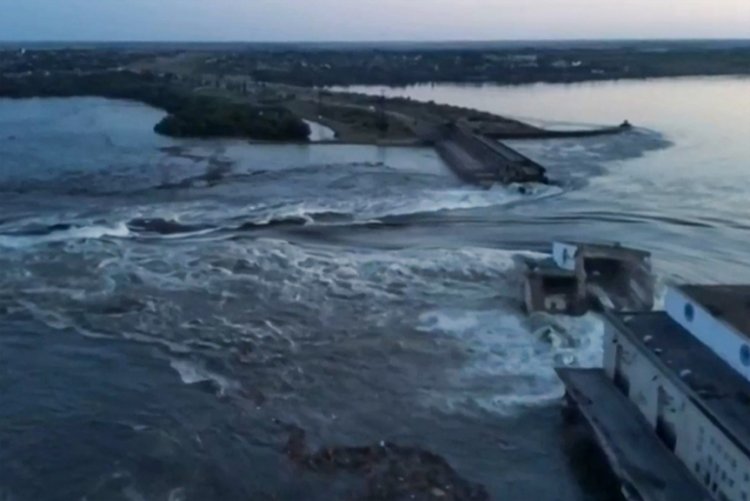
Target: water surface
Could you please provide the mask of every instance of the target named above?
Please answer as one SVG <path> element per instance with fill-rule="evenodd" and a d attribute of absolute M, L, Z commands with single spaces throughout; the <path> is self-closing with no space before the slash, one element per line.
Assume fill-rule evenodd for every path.
<path fill-rule="evenodd" d="M 585 189 L 573 191 L 557 201 L 553 210 L 546 213 L 543 219 L 552 219 L 553 227 L 547 228 L 554 236 L 577 234 L 625 241 L 654 251 L 660 259 L 663 271 L 677 279 L 708 281 L 740 281 L 749 279 L 744 239 L 750 208 L 747 203 L 747 183 L 750 166 L 750 153 L 742 139 L 750 134 L 750 122 L 746 119 L 744 110 L 750 103 L 750 78 L 695 78 L 554 85 L 546 84 L 512 87 L 493 86 L 429 85 L 404 88 L 356 87 L 351 90 L 437 101 L 485 110 L 552 127 L 584 127 L 616 125 L 627 119 L 640 129 L 620 138 L 517 142 L 513 144 L 554 170 L 563 169 L 558 177 L 585 175 L 588 184 Z M 590 167 L 603 169 L 604 176 L 589 177 Z M 661 147 L 654 140 L 652 133 L 669 142 L 669 147 Z M 643 138 L 633 148 L 632 137 Z"/>
<path fill-rule="evenodd" d="M 548 167 L 558 186 L 531 186 L 525 195 L 515 187 L 482 190 L 462 185 L 431 150 L 329 145 L 250 145 L 240 141 L 181 141 L 157 137 L 151 130 L 163 113 L 140 105 L 95 99 L 0 101 L 0 380 L 5 394 L 0 414 L 0 493 L 11 499 L 336 499 L 361 493 L 361 480 L 299 471 L 283 454 L 289 423 L 307 429 L 313 445 L 363 445 L 386 440 L 431 450 L 446 458 L 465 479 L 484 484 L 495 499 L 609 499 L 583 485 L 566 452 L 566 437 L 558 406 L 562 388 L 554 373 L 554 365 L 600 365 L 602 323 L 593 315 L 578 319 L 521 315 L 517 258 L 541 256 L 554 238 L 618 240 L 654 251 L 660 280 L 748 280 L 745 135 L 749 132 L 737 102 L 750 91 L 746 80 L 719 79 L 511 88 L 434 87 L 394 91 L 551 122 L 616 123 L 626 118 L 640 126 L 635 132 L 612 138 L 513 143 Z"/>

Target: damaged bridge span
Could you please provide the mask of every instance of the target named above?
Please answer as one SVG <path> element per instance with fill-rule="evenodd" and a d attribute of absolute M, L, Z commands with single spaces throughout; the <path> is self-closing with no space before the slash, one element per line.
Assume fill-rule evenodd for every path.
<path fill-rule="evenodd" d="M 437 126 L 431 130 L 428 139 L 445 162 L 457 176 L 466 182 L 486 187 L 496 183 L 502 184 L 536 182 L 545 184 L 549 182 L 543 166 L 504 144 L 474 131 L 463 125 L 453 123 Z"/>

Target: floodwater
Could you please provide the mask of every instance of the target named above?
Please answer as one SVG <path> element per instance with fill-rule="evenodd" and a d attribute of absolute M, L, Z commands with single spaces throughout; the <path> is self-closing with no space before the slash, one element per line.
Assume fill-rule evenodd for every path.
<path fill-rule="evenodd" d="M 406 96 L 419 100 L 443 102 L 495 112 L 552 128 L 590 127 L 619 125 L 625 118 L 640 129 L 620 137 L 567 140 L 510 142 L 548 167 L 558 179 L 583 178 L 585 186 L 565 194 L 541 217 L 534 215 L 535 231 L 541 230 L 551 237 L 597 238 L 622 241 L 649 249 L 655 253 L 665 278 L 711 282 L 748 281 L 750 277 L 745 240 L 750 211 L 747 187 L 750 171 L 750 153 L 743 139 L 750 134 L 750 123 L 744 110 L 750 105 L 750 79 L 725 77 L 587 83 L 572 85 L 543 84 L 513 87 L 492 86 L 430 85 L 391 89 L 354 87 L 349 90 L 379 94 Z M 653 142 L 653 133 L 670 144 L 663 147 Z M 590 176 L 592 169 L 602 175 Z"/>
<path fill-rule="evenodd" d="M 94 99 L 0 101 L 0 382 L 4 396 L 0 412 L 0 497 L 15 500 L 108 500 L 361 499 L 367 481 L 349 473 L 302 471 L 283 454 L 290 424 L 307 430 L 312 447 L 371 445 L 384 441 L 429 450 L 445 458 L 464 479 L 482 485 L 497 500 L 609 500 L 580 480 L 582 466 L 569 458 L 559 404 L 563 391 L 552 369 L 557 365 L 599 366 L 603 323 L 593 315 L 574 320 L 540 315 L 527 320 L 520 312 L 518 257 L 540 257 L 554 238 L 618 240 L 654 251 L 661 283 L 673 280 L 734 281 L 750 279 L 745 250 L 748 235 L 745 173 L 750 155 L 742 145 L 749 131 L 740 100 L 750 95 L 750 81 L 736 79 L 690 80 L 508 88 L 439 86 L 391 91 L 557 123 L 608 124 L 628 119 L 640 128 L 615 138 L 513 143 L 546 166 L 559 186 L 499 187 L 486 191 L 462 185 L 431 150 L 333 145 L 251 145 L 237 141 L 181 141 L 157 137 L 151 130 L 163 113 L 140 105 Z"/>

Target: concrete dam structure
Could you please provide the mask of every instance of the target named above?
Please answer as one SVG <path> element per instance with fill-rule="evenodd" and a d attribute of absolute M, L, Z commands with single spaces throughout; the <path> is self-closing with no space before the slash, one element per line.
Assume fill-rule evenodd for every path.
<path fill-rule="evenodd" d="M 478 134 L 463 126 L 456 124 L 448 124 L 436 128 L 431 139 L 440 156 L 457 175 L 466 182 L 488 187 L 495 183 L 505 184 L 534 182 L 541 183 L 548 183 L 545 168 L 539 164 L 509 147 L 484 135 Z"/>

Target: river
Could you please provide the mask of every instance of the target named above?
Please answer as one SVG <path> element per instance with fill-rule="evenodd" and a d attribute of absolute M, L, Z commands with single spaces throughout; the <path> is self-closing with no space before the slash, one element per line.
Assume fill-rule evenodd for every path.
<path fill-rule="evenodd" d="M 486 109 L 555 125 L 618 123 L 627 117 L 638 129 L 617 137 L 512 143 L 548 167 L 558 186 L 480 190 L 460 184 L 431 150 L 334 145 L 251 145 L 238 141 L 166 140 L 151 131 L 163 113 L 140 105 L 96 99 L 0 101 L 0 381 L 4 397 L 0 413 L 0 495 L 12 500 L 107 499 L 354 499 L 366 488 L 356 475 L 300 471 L 283 454 L 290 424 L 306 429 L 313 446 L 377 444 L 384 440 L 441 454 L 465 479 L 481 484 L 498 500 L 604 500 L 610 497 L 580 481 L 581 466 L 570 459 L 558 404 L 563 390 L 552 369 L 557 365 L 599 366 L 603 324 L 594 315 L 573 319 L 521 315 L 517 258 L 541 256 L 554 238 L 618 240 L 653 251 L 660 280 L 741 281 L 750 278 L 744 250 L 748 235 L 745 175 L 750 155 L 743 145 L 750 128 L 742 113 L 750 93 L 750 79 L 689 79 L 564 86 L 545 85 L 511 88 L 442 86 L 387 90 L 393 93 Z M 564 334 L 549 335 L 550 323 Z"/>
<path fill-rule="evenodd" d="M 620 240 L 647 248 L 655 253 L 666 276 L 676 280 L 740 281 L 749 279 L 744 239 L 750 208 L 746 203 L 750 154 L 742 139 L 750 133 L 750 123 L 744 111 L 750 103 L 750 78 L 685 78 L 676 79 L 590 83 L 571 85 L 544 84 L 513 87 L 490 86 L 428 85 L 407 88 L 353 87 L 349 90 L 447 103 L 503 114 L 552 128 L 589 127 L 618 124 L 627 119 L 640 128 L 633 135 L 644 138 L 653 131 L 670 144 L 660 146 L 649 138 L 632 147 L 632 135 L 618 138 L 510 143 L 559 173 L 559 179 L 586 174 L 586 188 L 566 194 L 537 224 L 552 223 L 544 228 L 553 236 L 574 236 Z M 588 177 L 591 167 L 602 170 L 602 176 Z"/>

